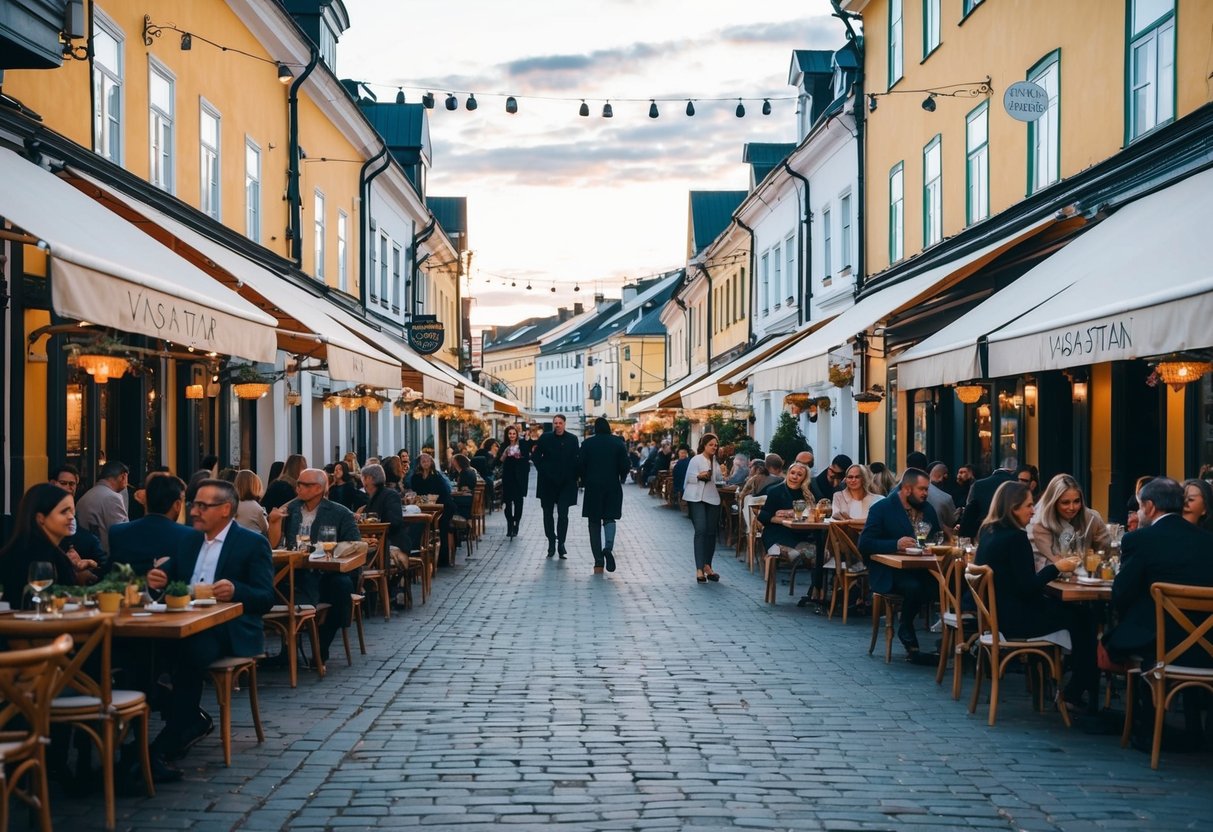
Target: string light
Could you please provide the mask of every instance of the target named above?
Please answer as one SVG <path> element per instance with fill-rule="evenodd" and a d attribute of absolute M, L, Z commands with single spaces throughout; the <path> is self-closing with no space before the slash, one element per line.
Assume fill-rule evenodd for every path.
<path fill-rule="evenodd" d="M 687 117 L 691 117 L 695 115 L 695 109 L 692 100 L 688 99 L 685 111 Z"/>
<path fill-rule="evenodd" d="M 449 94 L 445 101 L 445 106 L 448 111 L 455 111 L 458 107 L 458 101 L 454 94 Z"/>
<path fill-rule="evenodd" d="M 587 103 L 583 98 L 578 112 L 580 116 L 585 117 L 589 117 L 589 108 Z"/>
<path fill-rule="evenodd" d="M 659 116 L 659 111 L 656 103 L 654 100 L 650 100 L 650 106 L 648 114 L 650 119 L 657 119 Z"/>
<path fill-rule="evenodd" d="M 608 100 L 603 106 L 602 115 L 603 118 L 613 118 L 613 111 L 612 106 Z"/>
<path fill-rule="evenodd" d="M 475 94 L 470 94 L 466 102 L 466 109 L 469 111 L 473 111 L 477 109 L 478 103 L 475 98 Z"/>
<path fill-rule="evenodd" d="M 518 110 L 518 104 L 516 98 L 513 96 L 509 96 L 506 101 L 505 107 L 507 114 L 516 114 Z"/>

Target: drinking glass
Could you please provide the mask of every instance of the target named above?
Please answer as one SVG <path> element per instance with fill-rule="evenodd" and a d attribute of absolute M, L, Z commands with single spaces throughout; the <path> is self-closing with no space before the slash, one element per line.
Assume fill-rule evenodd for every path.
<path fill-rule="evenodd" d="M 296 547 L 301 550 L 308 549 L 311 541 L 311 529 L 310 524 L 305 523 L 301 523 L 297 531 L 296 540 Z"/>
<path fill-rule="evenodd" d="M 327 557 L 332 557 L 337 544 L 337 531 L 335 526 L 329 525 L 324 525 L 320 527 L 319 536 L 319 541 L 321 546 Z"/>
<path fill-rule="evenodd" d="M 53 564 L 45 561 L 37 561 L 30 564 L 27 575 L 29 585 L 32 591 L 32 599 L 36 608 L 34 620 L 43 620 L 41 609 L 43 601 L 41 593 L 47 589 L 54 583 L 56 572 Z"/>
<path fill-rule="evenodd" d="M 1094 578 L 1098 577 L 1101 563 L 1103 558 L 1100 553 L 1093 550 L 1088 550 L 1085 557 L 1084 566 L 1088 576 Z"/>
<path fill-rule="evenodd" d="M 807 504 L 805 500 L 795 500 L 792 507 L 795 514 L 795 519 L 799 521 L 803 520 L 807 508 Z"/>
<path fill-rule="evenodd" d="M 970 537 L 962 537 L 958 539 L 958 547 L 960 548 L 967 563 L 972 563 L 974 558 L 975 548 Z"/>
<path fill-rule="evenodd" d="M 924 520 L 920 520 L 915 525 L 915 532 L 919 548 L 923 548 L 927 538 L 930 533 L 931 527 L 930 523 Z"/>

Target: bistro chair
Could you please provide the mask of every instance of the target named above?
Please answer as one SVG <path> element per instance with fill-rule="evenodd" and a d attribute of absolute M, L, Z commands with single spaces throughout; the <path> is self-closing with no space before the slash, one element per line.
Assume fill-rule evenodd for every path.
<path fill-rule="evenodd" d="M 826 568 L 834 567 L 834 578 L 832 586 L 828 618 L 832 620 L 838 600 L 842 598 L 842 620 L 845 626 L 847 622 L 852 587 L 859 589 L 858 595 L 861 603 L 866 599 L 868 573 L 866 565 L 858 549 L 858 537 L 859 529 L 848 523 L 831 523 L 827 532 L 827 545 L 832 559 L 825 564 Z"/>
<path fill-rule="evenodd" d="M 751 495 L 745 498 L 743 507 L 744 515 L 747 519 L 746 526 L 746 548 L 747 566 L 751 573 L 755 572 L 755 567 L 761 547 L 761 538 L 762 526 L 757 518 L 766 500 L 765 496 L 756 497 Z"/>
<path fill-rule="evenodd" d="M 438 514 L 417 513 L 404 515 L 405 525 L 415 525 L 420 527 L 417 546 L 407 553 L 407 566 L 402 575 L 401 586 L 405 596 L 406 607 L 412 605 L 411 585 L 414 579 L 420 582 L 422 604 L 426 603 L 431 592 L 433 572 L 437 561 Z"/>
<path fill-rule="evenodd" d="M 363 540 L 368 546 L 368 561 L 361 573 L 360 584 L 356 589 L 356 594 L 364 594 L 367 589 L 373 590 L 377 603 L 381 606 L 384 620 L 390 621 L 389 552 L 388 533 L 391 525 L 387 523 L 364 523 L 358 523 L 358 528 Z M 360 602 L 356 620 L 359 628 L 360 645 L 362 642 L 362 627 L 361 604 Z M 363 646 L 362 653 L 366 652 Z"/>
<path fill-rule="evenodd" d="M 231 705 L 233 692 L 238 690 L 241 677 L 246 677 L 252 717 L 258 744 L 263 743 L 265 738 L 260 717 L 256 672 L 258 659 L 250 657 L 225 657 L 210 663 L 208 669 L 219 707 L 222 747 L 226 766 L 231 767 Z"/>
<path fill-rule="evenodd" d="M 261 618 L 266 629 L 279 636 L 287 656 L 290 687 L 296 688 L 298 679 L 298 664 L 300 644 L 299 633 L 306 628 L 311 642 L 313 661 L 320 678 L 324 678 L 325 670 L 319 647 L 319 638 L 316 607 L 312 605 L 298 605 L 295 600 L 295 571 L 307 560 L 308 552 L 285 552 L 275 556 L 277 568 L 274 579 L 275 593 L 278 603 Z"/>
<path fill-rule="evenodd" d="M 1159 765 L 1165 714 L 1178 692 L 1190 688 L 1200 688 L 1213 695 L 1213 667 L 1200 667 L 1176 663 L 1192 650 L 1204 661 L 1213 662 L 1213 642 L 1209 639 L 1213 626 L 1213 588 L 1199 587 L 1167 583 L 1156 583 L 1151 586 L 1151 594 L 1155 602 L 1156 637 L 1155 654 L 1157 661 L 1150 669 L 1131 669 L 1127 675 L 1125 721 L 1121 741 L 1122 748 L 1128 744 L 1132 728 L 1134 696 L 1134 678 L 1140 676 L 1150 691 L 1154 709 L 1151 768 L 1156 770 Z M 1175 642 L 1170 648 L 1167 642 Z"/>
<path fill-rule="evenodd" d="M 966 635 L 966 629 L 975 630 L 976 613 L 964 611 L 962 603 L 965 584 L 964 578 L 966 562 L 963 557 L 946 556 L 942 559 L 939 571 L 931 571 L 939 586 L 939 601 L 942 630 L 942 640 L 936 678 L 937 685 L 941 684 L 946 671 L 950 653 L 954 654 L 953 671 L 952 698 L 957 701 L 960 697 L 962 685 L 963 657 L 972 647 L 976 635 L 973 631 Z"/>
<path fill-rule="evenodd" d="M 72 649 L 74 640 L 66 632 L 45 645 L 23 649 L 10 649 L 0 652 L 0 799 L 0 832 L 8 832 L 10 798 L 14 796 L 38 813 L 40 830 L 52 832 L 46 757 L 46 748 L 50 741 L 49 714 L 53 690 L 59 677 L 58 666 Z"/>
<path fill-rule="evenodd" d="M 486 484 L 484 480 L 480 479 L 474 489 L 473 500 L 470 522 L 470 530 L 474 535 L 476 542 L 486 533 Z"/>
<path fill-rule="evenodd" d="M 885 664 L 891 663 L 894 628 L 900 613 L 903 601 L 903 596 L 895 593 L 882 593 L 873 591 L 871 612 L 872 626 L 869 655 L 873 654 L 877 641 L 880 628 L 880 619 L 884 617 L 885 653 Z"/>
<path fill-rule="evenodd" d="M 977 609 L 976 640 L 978 647 L 976 674 L 974 690 L 970 701 L 969 712 L 974 714 L 979 700 L 985 668 L 989 667 L 991 686 L 988 724 L 994 727 L 999 701 L 999 683 L 1012 659 L 1038 659 L 1046 664 L 1056 689 L 1061 690 L 1063 658 L 1063 645 L 1058 643 L 1063 635 L 1068 641 L 1068 633 L 1061 631 L 1039 638 L 1024 640 L 1009 640 L 1004 638 L 998 627 L 997 606 L 993 583 L 993 571 L 992 567 L 967 564 L 964 575 Z M 1063 696 L 1057 696 L 1057 707 L 1067 728 L 1071 726 L 1071 719 Z M 1037 689 L 1039 708 L 1044 710 L 1043 674 Z"/>

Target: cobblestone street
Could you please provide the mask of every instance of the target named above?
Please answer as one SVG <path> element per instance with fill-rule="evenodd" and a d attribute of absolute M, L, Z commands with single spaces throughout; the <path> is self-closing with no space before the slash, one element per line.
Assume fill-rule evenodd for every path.
<path fill-rule="evenodd" d="M 1146 754 L 1119 748 L 1118 738 L 1065 729 L 1056 713 L 1036 714 L 1014 676 L 993 730 L 933 682 L 932 669 L 867 656 L 868 618 L 831 622 L 795 605 L 782 585 L 777 607 L 762 604 L 762 584 L 722 548 L 717 556 L 720 584 L 694 583 L 689 521 L 629 486 L 616 548 L 619 571 L 594 577 L 582 520 L 571 517 L 569 560 L 545 559 L 537 501 L 528 499 L 521 537 L 506 542 L 501 513 L 489 517 L 489 533 L 470 563 L 440 572 L 429 604 L 367 624 L 370 653 L 347 668 L 336 649 L 327 680 L 303 672 L 298 690 L 291 691 L 281 670 L 261 675 L 261 704 L 268 740 L 256 746 L 244 694 L 237 695 L 233 767 L 224 768 L 217 734 L 193 749 L 183 783 L 163 786 L 157 798 L 129 797 L 119 800 L 120 829 L 239 828 L 254 830 L 363 827 L 629 829 L 738 828 L 809 829 L 1210 829 L 1209 755 L 1164 753 L 1160 772 L 1151 772 Z M 57 823 L 64 829 L 101 824 L 100 801 L 56 798 Z"/>

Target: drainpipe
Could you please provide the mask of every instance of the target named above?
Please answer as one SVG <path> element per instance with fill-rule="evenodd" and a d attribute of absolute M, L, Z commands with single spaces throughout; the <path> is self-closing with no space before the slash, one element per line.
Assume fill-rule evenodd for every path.
<path fill-rule="evenodd" d="M 360 169 L 359 179 L 360 183 L 360 203 L 362 207 L 362 214 L 359 225 L 360 279 L 360 303 L 366 308 L 368 279 L 368 254 L 367 243 L 371 218 L 370 186 L 373 180 L 390 166 L 391 160 L 387 156 L 386 144 L 381 150 L 363 164 Z M 383 163 L 368 174 L 368 170 L 381 158 Z"/>
<path fill-rule="evenodd" d="M 712 282 L 712 277 L 706 266 L 699 262 L 693 263 L 706 278 L 708 284 L 707 291 L 706 316 L 706 326 L 705 324 L 707 342 L 706 346 L 707 362 L 707 369 L 711 370 L 712 354 L 712 329 L 713 325 Z"/>
<path fill-rule="evenodd" d="M 288 105 L 289 128 L 288 145 L 288 184 L 287 195 L 289 210 L 289 222 L 287 230 L 291 256 L 297 268 L 302 268 L 302 250 L 299 135 L 298 91 L 319 62 L 319 53 L 315 46 L 311 46 L 309 61 L 301 73 L 292 83 L 289 90 Z"/>
<path fill-rule="evenodd" d="M 803 301 L 800 305 L 798 316 L 798 324 L 803 324 L 811 319 L 811 301 L 812 297 L 811 264 L 812 241 L 811 236 L 810 184 L 807 178 L 790 167 L 785 159 L 781 164 L 788 174 L 802 182 L 804 187 L 802 227 L 798 236 L 798 257 L 801 268 L 802 292 Z"/>
<path fill-rule="evenodd" d="M 411 277 L 411 287 L 408 312 L 410 319 L 416 314 L 417 299 L 416 293 L 421 267 L 429 257 L 430 253 L 420 259 L 416 256 L 419 246 L 428 240 L 435 232 L 437 225 L 436 217 L 431 212 L 429 224 L 418 234 L 413 239 L 414 263 L 413 275 Z"/>
<path fill-rule="evenodd" d="M 856 277 L 855 294 L 858 295 L 860 287 L 866 276 L 866 236 L 864 230 L 864 218 L 866 214 L 865 171 L 865 130 L 866 114 L 864 92 L 864 38 L 855 32 L 851 20 L 862 20 L 862 16 L 841 9 L 841 0 L 831 0 L 833 15 L 841 20 L 846 30 L 847 41 L 855 43 L 858 54 L 856 78 L 853 86 L 855 103 L 853 111 L 856 120 L 857 160 L 857 180 L 856 225 L 859 236 L 856 263 Z"/>
<path fill-rule="evenodd" d="M 750 282 L 750 290 L 748 294 L 749 306 L 749 313 L 747 317 L 747 324 L 748 330 L 747 343 L 754 344 L 754 330 L 753 323 L 755 315 L 755 305 L 754 300 L 756 296 L 755 273 L 754 267 L 756 262 L 755 245 L 755 231 L 740 220 L 734 217 L 734 222 L 742 229 L 748 233 L 750 242 L 749 262 Z"/>

